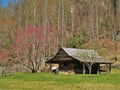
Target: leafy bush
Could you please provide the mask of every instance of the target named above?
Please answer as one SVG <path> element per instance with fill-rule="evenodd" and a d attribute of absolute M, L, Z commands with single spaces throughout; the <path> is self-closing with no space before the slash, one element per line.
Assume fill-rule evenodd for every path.
<path fill-rule="evenodd" d="M 87 41 L 82 37 L 83 38 L 79 37 L 72 37 L 68 39 L 66 43 L 66 46 L 69 47 L 75 48 L 79 48 Z"/>

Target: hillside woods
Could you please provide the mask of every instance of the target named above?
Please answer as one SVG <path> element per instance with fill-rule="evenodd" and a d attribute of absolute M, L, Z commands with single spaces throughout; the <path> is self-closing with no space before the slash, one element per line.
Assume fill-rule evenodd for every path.
<path fill-rule="evenodd" d="M 0 55 L 0 61 L 9 60 L 10 64 L 16 62 L 22 63 L 24 65 L 30 69 L 34 68 L 35 70 L 39 69 L 43 69 L 45 61 L 55 54 L 58 49 L 58 48 L 62 47 L 83 48 L 88 49 L 92 49 L 96 50 L 99 54 L 108 59 L 119 62 L 120 60 L 120 5 L 120 1 L 118 0 L 10 0 L 8 7 L 2 7 L 2 5 L 0 5 Z"/>

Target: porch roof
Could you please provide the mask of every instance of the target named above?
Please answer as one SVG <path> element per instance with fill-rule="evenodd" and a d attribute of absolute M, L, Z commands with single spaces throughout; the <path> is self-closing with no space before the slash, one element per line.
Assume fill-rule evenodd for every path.
<path fill-rule="evenodd" d="M 110 64 L 114 62 L 110 61 L 109 61 L 100 56 L 96 51 L 92 50 L 83 49 L 69 48 L 61 48 L 61 50 L 60 48 L 58 52 L 54 57 L 47 61 L 47 63 L 57 63 L 58 61 L 58 64 L 60 60 L 58 59 L 57 61 L 57 56 L 59 55 L 59 57 L 65 58 L 64 57 L 64 55 L 60 55 L 59 54 L 61 54 L 59 52 L 62 50 L 66 53 L 69 58 L 72 58 L 81 62 L 85 62 L 84 63 L 86 62 L 95 63 L 108 64 L 106 63 Z"/>

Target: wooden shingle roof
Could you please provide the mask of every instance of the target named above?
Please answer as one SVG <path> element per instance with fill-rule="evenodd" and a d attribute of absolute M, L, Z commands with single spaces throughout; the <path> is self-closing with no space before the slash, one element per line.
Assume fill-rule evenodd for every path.
<path fill-rule="evenodd" d="M 105 63 L 103 64 L 108 63 L 114 63 L 111 61 L 106 60 L 99 55 L 96 51 L 92 50 L 81 49 L 71 48 L 62 48 L 58 51 L 59 52 L 61 50 L 63 50 L 69 57 L 74 58 L 74 59 L 79 61 L 82 62 L 87 62 L 100 63 Z M 47 61 L 48 63 L 53 62 L 58 59 L 55 59 L 58 57 L 56 56 L 60 56 L 59 53 L 57 53 L 54 57 Z M 64 57 L 61 56 L 63 59 Z"/>

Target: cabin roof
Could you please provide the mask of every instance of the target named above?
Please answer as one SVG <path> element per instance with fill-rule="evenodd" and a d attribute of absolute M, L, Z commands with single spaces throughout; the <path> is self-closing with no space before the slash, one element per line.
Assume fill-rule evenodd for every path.
<path fill-rule="evenodd" d="M 66 48 L 64 47 L 60 49 L 59 50 L 58 52 L 62 50 L 70 57 L 81 62 L 87 62 L 100 63 L 114 63 L 111 61 L 105 60 L 104 58 L 99 55 L 96 51 L 92 50 L 83 49 L 71 48 Z M 53 63 L 54 61 L 57 62 L 56 57 L 59 53 L 57 53 L 54 57 L 47 61 L 47 63 Z M 65 57 L 60 56 L 63 58 Z"/>

